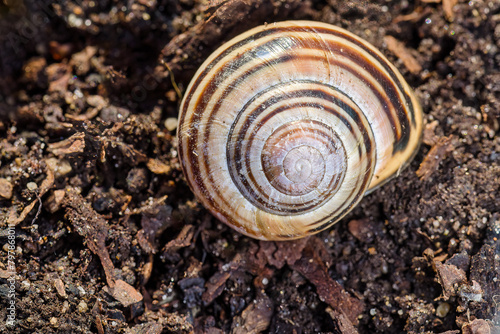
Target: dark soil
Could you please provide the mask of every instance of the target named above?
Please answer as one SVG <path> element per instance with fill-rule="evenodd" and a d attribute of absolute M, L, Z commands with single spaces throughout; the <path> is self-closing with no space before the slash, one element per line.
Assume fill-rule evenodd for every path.
<path fill-rule="evenodd" d="M 500 329 L 500 74 L 500 1 L 436 0 L 404 1 L 229 0 L 223 1 L 184 0 L 88 1 L 0 0 L 0 251 L 0 333 L 316 333 L 498 333 Z M 175 124 L 180 97 L 197 67 L 221 43 L 252 26 L 288 19 L 320 20 L 343 27 L 373 43 L 396 64 L 422 101 L 426 122 L 423 144 L 412 164 L 400 176 L 366 197 L 354 211 L 331 229 L 295 242 L 260 242 L 241 235 L 216 220 L 197 202 L 184 180 L 176 153 Z M 15 247 L 9 252 L 9 226 L 15 226 Z M 8 319 L 11 300 L 15 300 L 14 325 Z M 13 276 L 16 298 L 9 295 Z"/>

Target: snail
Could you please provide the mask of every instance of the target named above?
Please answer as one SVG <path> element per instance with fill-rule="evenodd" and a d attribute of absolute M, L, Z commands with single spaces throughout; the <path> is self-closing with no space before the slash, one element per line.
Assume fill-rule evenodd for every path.
<path fill-rule="evenodd" d="M 198 70 L 188 87 L 180 106 L 178 130 L 178 150 L 183 172 L 191 188 L 201 203 L 217 218 L 245 235 L 264 240 L 283 240 L 300 238 L 324 230 L 342 218 L 368 193 L 386 182 L 409 163 L 418 149 L 422 130 L 422 110 L 414 94 L 397 69 L 373 45 L 341 28 L 320 22 L 286 21 L 254 28 L 228 41 L 211 54 Z"/>

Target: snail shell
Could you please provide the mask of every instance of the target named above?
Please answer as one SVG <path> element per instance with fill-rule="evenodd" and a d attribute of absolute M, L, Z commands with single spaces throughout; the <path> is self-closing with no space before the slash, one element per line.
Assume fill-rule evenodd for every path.
<path fill-rule="evenodd" d="M 422 111 L 412 91 L 399 72 L 374 46 L 345 30 L 325 23 L 302 21 L 287 21 L 254 28 L 234 38 L 217 49 L 201 66 L 188 87 L 180 108 L 178 134 L 180 159 L 187 181 L 198 198 L 218 219 L 244 234 L 263 240 L 295 239 L 323 230 L 339 220 L 361 200 L 364 194 L 382 184 L 408 164 L 418 148 L 422 129 Z"/>

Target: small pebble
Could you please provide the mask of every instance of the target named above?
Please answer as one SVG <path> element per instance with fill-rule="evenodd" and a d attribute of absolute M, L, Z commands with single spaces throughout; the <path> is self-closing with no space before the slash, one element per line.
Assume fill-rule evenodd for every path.
<path fill-rule="evenodd" d="M 81 301 L 78 305 L 78 311 L 81 313 L 86 313 L 88 311 L 88 307 L 86 303 L 83 301 Z"/>
<path fill-rule="evenodd" d="M 12 197 L 13 191 L 13 187 L 11 183 L 6 179 L 2 178 L 0 178 L 0 197 L 2 197 L 6 199 L 10 199 Z"/>
<path fill-rule="evenodd" d="M 67 298 L 67 293 L 66 295 L 65 287 L 63 281 L 59 278 L 58 278 L 54 280 L 54 285 L 59 296 L 63 298 Z"/>
<path fill-rule="evenodd" d="M 83 287 L 79 286 L 77 288 L 80 296 L 82 296 L 82 297 L 86 295 L 86 293 Z"/>
<path fill-rule="evenodd" d="M 171 117 L 172 118 L 167 118 L 165 121 L 165 128 L 169 131 L 174 131 L 177 127 L 178 122 L 177 118 Z"/>
<path fill-rule="evenodd" d="M 68 301 L 65 301 L 64 300 L 63 305 L 61 309 L 61 313 L 63 314 L 67 312 L 69 310 L 70 306 Z"/>
<path fill-rule="evenodd" d="M 38 187 L 36 183 L 34 182 L 30 182 L 28 183 L 27 184 L 27 189 L 31 191 L 33 191 L 37 189 Z"/>
<path fill-rule="evenodd" d="M 441 302 L 436 309 L 436 315 L 441 318 L 443 318 L 447 315 L 450 310 L 450 304 L 449 304 L 445 302 Z"/>

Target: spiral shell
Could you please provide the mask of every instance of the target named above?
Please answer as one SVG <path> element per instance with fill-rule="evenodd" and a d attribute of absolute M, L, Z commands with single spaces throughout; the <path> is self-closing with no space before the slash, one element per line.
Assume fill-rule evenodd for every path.
<path fill-rule="evenodd" d="M 383 183 L 403 168 L 414 155 L 418 147 L 422 130 L 422 112 L 413 92 L 395 67 L 371 44 L 340 28 L 319 22 L 288 21 L 258 27 L 241 34 L 218 48 L 201 66 L 188 87 L 180 109 L 178 133 L 180 159 L 187 181 L 198 198 L 218 219 L 246 235 L 265 240 L 295 239 L 320 231 L 335 223 L 353 208 L 365 194 Z"/>

